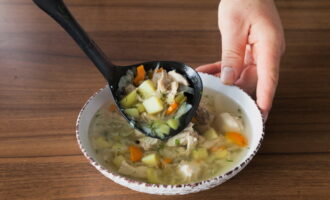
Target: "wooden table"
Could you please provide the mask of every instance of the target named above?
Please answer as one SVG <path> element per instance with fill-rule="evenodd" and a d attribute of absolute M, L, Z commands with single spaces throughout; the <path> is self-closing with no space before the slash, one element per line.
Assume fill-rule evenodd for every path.
<path fill-rule="evenodd" d="M 156 196 L 139 193 L 118 185 L 103 176 L 89 164 L 80 151 L 75 139 L 75 123 L 78 112 L 88 97 L 105 85 L 105 81 L 82 52 L 60 27 L 28 0 L 0 0 L 0 200 L 31 199 L 35 200 L 44 199 L 178 199 L 224 199 L 229 200 L 256 199 L 330 199 L 330 0 L 276 0 L 286 31 L 287 49 L 282 63 L 280 81 L 274 107 L 266 127 L 266 136 L 261 150 L 249 166 L 238 175 L 224 184 L 211 190 L 186 196 Z M 220 54 L 220 36 L 218 32 L 216 15 L 218 0 L 138 0 L 67 0 L 68 5 L 76 17 L 91 35 L 117 64 L 127 64 L 150 60 L 179 60 L 194 66 L 219 60 Z"/>

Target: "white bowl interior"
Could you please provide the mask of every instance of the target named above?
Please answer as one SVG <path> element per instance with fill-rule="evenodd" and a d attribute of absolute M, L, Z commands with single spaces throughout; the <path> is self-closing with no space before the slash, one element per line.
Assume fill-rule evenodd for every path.
<path fill-rule="evenodd" d="M 120 184 L 135 190 L 155 194 L 185 194 L 199 191 L 214 187 L 229 179 L 243 169 L 256 153 L 261 143 L 263 136 L 263 121 L 260 112 L 255 103 L 250 96 L 237 87 L 231 86 L 223 85 L 218 78 L 208 75 L 200 73 L 204 87 L 220 93 L 238 104 L 246 116 L 245 123 L 249 129 L 246 134 L 249 143 L 249 147 L 245 154 L 242 157 L 240 162 L 239 162 L 231 169 L 229 173 L 216 178 L 211 181 L 201 182 L 201 184 L 197 184 L 187 185 L 176 188 L 175 186 L 167 187 L 159 187 L 159 185 L 151 184 L 141 184 L 141 182 L 133 181 L 127 178 L 120 176 L 115 172 L 110 172 L 103 167 L 97 159 L 96 155 L 90 144 L 88 135 L 89 125 L 93 117 L 99 108 L 106 103 L 113 100 L 110 94 L 108 86 L 100 90 L 96 93 L 86 102 L 79 115 L 77 121 L 77 137 L 80 147 L 84 154 L 97 169 L 106 176 Z"/>

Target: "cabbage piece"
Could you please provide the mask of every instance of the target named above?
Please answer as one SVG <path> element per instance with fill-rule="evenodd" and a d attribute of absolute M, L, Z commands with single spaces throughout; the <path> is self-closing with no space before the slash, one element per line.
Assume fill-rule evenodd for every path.
<path fill-rule="evenodd" d="M 192 108 L 191 104 L 189 104 L 185 102 L 183 103 L 182 103 L 180 107 L 176 113 L 174 118 L 177 119 L 178 119 L 185 114 Z"/>

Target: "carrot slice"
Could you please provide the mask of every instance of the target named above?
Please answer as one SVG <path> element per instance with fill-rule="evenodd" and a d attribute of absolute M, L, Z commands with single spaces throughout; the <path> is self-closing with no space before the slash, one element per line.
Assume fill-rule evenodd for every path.
<path fill-rule="evenodd" d="M 171 104 L 166 111 L 166 113 L 167 115 L 172 114 L 178 107 L 179 105 L 175 100 L 174 103 Z"/>
<path fill-rule="evenodd" d="M 210 151 L 213 152 L 218 151 L 216 150 L 222 149 L 223 150 L 227 148 L 224 146 L 214 146 L 210 148 Z"/>
<path fill-rule="evenodd" d="M 141 65 L 137 67 L 137 72 L 136 76 L 133 81 L 133 82 L 135 85 L 139 85 L 141 81 L 142 82 L 144 80 L 145 76 L 146 73 L 143 65 Z"/>
<path fill-rule="evenodd" d="M 132 162 L 137 162 L 141 160 L 143 154 L 142 150 L 138 147 L 131 145 L 130 147 L 129 145 L 130 158 Z"/>
<path fill-rule="evenodd" d="M 167 164 L 172 163 L 172 159 L 170 158 L 163 158 L 163 162 Z"/>
<path fill-rule="evenodd" d="M 245 137 L 241 134 L 236 132 L 228 132 L 225 134 L 226 138 L 227 138 L 231 141 L 239 146 L 243 147 L 247 145 L 247 141 Z"/>
<path fill-rule="evenodd" d="M 161 66 L 159 69 L 158 68 L 156 72 L 159 73 L 163 71 L 163 68 Z"/>

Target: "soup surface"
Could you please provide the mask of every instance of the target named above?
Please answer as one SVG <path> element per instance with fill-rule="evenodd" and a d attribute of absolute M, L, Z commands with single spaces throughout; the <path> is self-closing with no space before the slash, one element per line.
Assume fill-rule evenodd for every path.
<path fill-rule="evenodd" d="M 180 184 L 196 182 L 214 177 L 224 173 L 231 169 L 234 164 L 239 161 L 248 146 L 248 142 L 246 138 L 246 132 L 249 131 L 248 123 L 244 121 L 245 115 L 233 101 L 219 94 L 213 93 L 211 90 L 205 89 L 201 103 L 194 118 L 187 128 L 177 135 L 165 141 L 145 136 L 130 126 L 117 111 L 115 106 L 110 103 L 106 104 L 97 111 L 91 122 L 89 129 L 89 135 L 91 144 L 103 166 L 124 176 L 146 182 L 150 183 L 169 184 Z"/>

